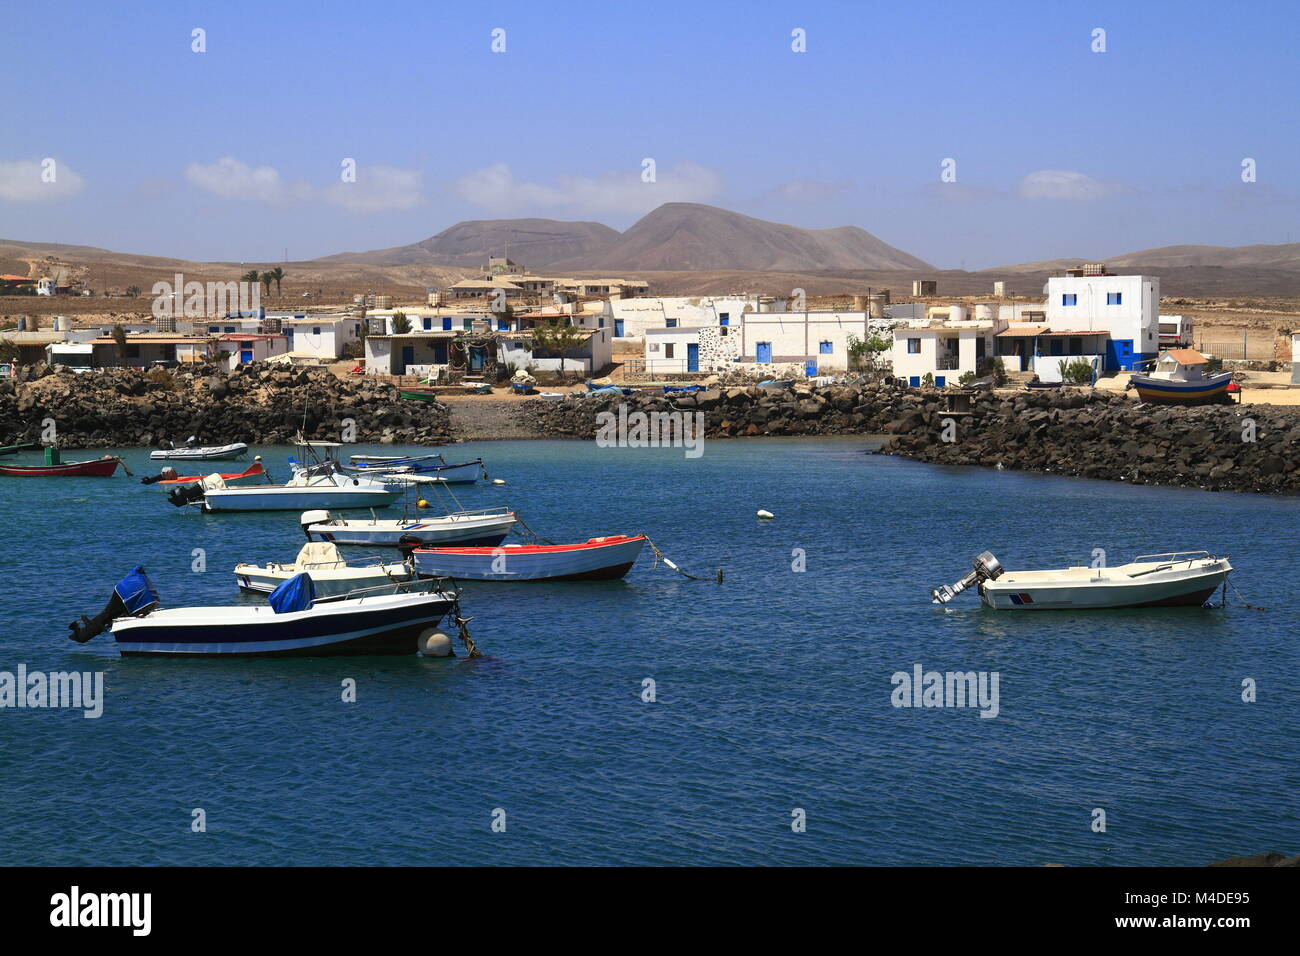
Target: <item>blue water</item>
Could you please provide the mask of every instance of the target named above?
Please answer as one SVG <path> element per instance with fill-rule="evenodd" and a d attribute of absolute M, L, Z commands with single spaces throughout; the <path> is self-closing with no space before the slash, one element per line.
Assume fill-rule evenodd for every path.
<path fill-rule="evenodd" d="M 483 456 L 506 487 L 476 486 L 460 495 L 466 507 L 512 504 L 538 532 L 557 540 L 646 531 L 678 565 L 702 575 L 724 567 L 724 585 L 685 580 L 643 558 L 622 584 L 467 585 L 463 603 L 486 659 L 371 658 L 255 661 L 119 659 L 109 634 L 81 647 L 66 640 L 66 622 L 99 609 L 132 562 L 145 562 L 168 605 L 240 602 L 230 570 L 239 561 L 291 560 L 303 540 L 292 513 L 205 516 L 173 509 L 156 490 L 126 479 L 0 479 L 0 571 L 7 590 L 0 669 L 105 670 L 107 701 L 98 721 L 74 711 L 0 710 L 0 864 L 1193 864 L 1262 851 L 1300 852 L 1300 674 L 1294 595 L 1300 500 L 1162 489 L 976 469 L 945 469 L 866 453 L 861 441 L 712 441 L 698 460 L 674 450 L 599 449 L 584 441 L 487 443 L 453 450 Z M 982 610 L 970 594 L 945 609 L 929 605 L 928 588 L 960 578 L 973 554 L 988 547 L 1010 568 L 1086 563 L 1098 546 L 1117 564 L 1139 552 L 1205 548 L 1231 553 L 1243 595 L 1268 610 L 1007 613 Z M 998 671 L 1000 716 L 981 720 L 976 710 L 893 708 L 891 675 L 919 663 L 927 670 Z M 136 449 L 125 453 L 136 475 L 158 470 Z M 288 449 L 258 449 L 281 474 Z M 1241 702 L 1242 679 L 1258 681 L 1259 702 Z M 1096 807 L 1107 811 L 1107 833 L 1089 829 Z M 343 679 L 357 681 L 357 702 L 341 702 Z M 206 811 L 207 832 L 190 832 L 193 809 Z M 792 809 L 806 810 L 807 832 L 791 831 Z M 207 572 L 192 572 L 193 548 L 206 550 Z M 657 702 L 641 701 L 643 678 L 656 681 Z M 506 832 L 490 829 L 495 809 L 505 810 Z M 793 572 L 794 549 L 805 550 L 807 571 Z"/>

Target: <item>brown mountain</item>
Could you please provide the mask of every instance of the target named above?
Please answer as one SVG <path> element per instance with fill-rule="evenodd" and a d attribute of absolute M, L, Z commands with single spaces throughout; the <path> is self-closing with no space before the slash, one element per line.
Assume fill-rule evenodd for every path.
<path fill-rule="evenodd" d="M 617 230 L 596 222 L 568 222 L 546 219 L 469 220 L 458 223 L 427 239 L 412 244 L 365 252 L 344 253 L 320 258 L 317 262 L 346 262 L 385 265 L 430 265 L 480 267 L 485 266 L 489 257 L 507 255 L 513 260 L 532 269 L 548 267 L 560 260 L 585 258 L 599 253 L 619 238 Z"/>
<path fill-rule="evenodd" d="M 1177 269 L 1198 268 L 1209 269 L 1218 268 L 1281 271 L 1300 273 L 1300 243 L 1284 244 L 1260 244 L 1240 246 L 1182 245 L 1166 246 L 1109 257 L 1100 257 L 1046 260 L 987 269 L 982 272 L 1047 273 L 1077 266 L 1083 262 L 1103 262 L 1109 267 L 1158 273 Z"/>
<path fill-rule="evenodd" d="M 898 270 L 930 270 L 930 264 L 888 245 L 862 229 L 853 226 L 813 230 L 765 221 L 703 204 L 667 203 L 647 214 L 605 249 L 588 257 L 563 260 L 554 265 L 559 268 L 628 272 L 642 270 L 723 270 L 802 271 L 883 269 Z"/>

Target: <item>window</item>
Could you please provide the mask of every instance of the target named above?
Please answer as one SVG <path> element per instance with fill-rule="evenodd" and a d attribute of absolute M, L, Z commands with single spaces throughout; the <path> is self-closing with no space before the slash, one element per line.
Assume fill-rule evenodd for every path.
<path fill-rule="evenodd" d="M 1077 294 L 1071 293 L 1064 293 L 1062 296 L 1062 306 L 1073 306 L 1077 305 Z"/>
<path fill-rule="evenodd" d="M 1070 355 L 1078 355 L 1082 354 L 1081 338 L 1077 337 L 1071 337 L 1068 341 L 1068 350 Z"/>
<path fill-rule="evenodd" d="M 1111 292 L 1107 294 L 1107 305 L 1122 305 L 1122 292 Z"/>
<path fill-rule="evenodd" d="M 467 318 L 463 320 L 463 329 L 466 331 L 472 331 L 472 319 Z"/>
<path fill-rule="evenodd" d="M 674 357 L 674 344 L 665 344 L 664 348 L 664 352 L 665 358 L 670 358 L 670 359 Z"/>
<path fill-rule="evenodd" d="M 655 343 L 650 343 L 647 349 L 651 352 L 658 352 L 660 349 L 659 344 Z"/>
<path fill-rule="evenodd" d="M 312 330 L 312 335 L 321 335 L 321 326 L 314 326 Z"/>
<path fill-rule="evenodd" d="M 721 337 L 726 337 L 729 333 L 729 329 L 724 326 L 721 330 Z"/>
<path fill-rule="evenodd" d="M 432 326 L 432 321 L 431 317 L 423 317 L 423 330 L 431 330 Z"/>
<path fill-rule="evenodd" d="M 509 320 L 505 318 L 498 318 L 498 323 L 497 325 L 498 331 L 509 331 Z"/>
<path fill-rule="evenodd" d="M 605 319 L 602 317 L 598 319 L 599 324 L 599 328 L 604 328 L 605 326 Z"/>
<path fill-rule="evenodd" d="M 209 333 L 220 333 L 220 326 L 214 325 L 210 325 L 208 328 Z"/>
<path fill-rule="evenodd" d="M 719 321 L 721 326 L 729 326 L 729 313 L 719 313 Z"/>
<path fill-rule="evenodd" d="M 226 326 L 224 331 L 227 333 L 234 333 L 237 331 L 237 327 L 232 325 L 233 326 Z"/>
<path fill-rule="evenodd" d="M 442 326 L 444 330 L 452 330 L 452 320 L 449 316 L 443 319 Z"/>
<path fill-rule="evenodd" d="M 921 350 L 921 338 L 907 338 L 907 350 L 908 354 L 920 354 Z"/>
<path fill-rule="evenodd" d="M 674 318 L 666 319 L 666 326 L 669 328 L 673 328 L 677 327 L 678 320 Z"/>
<path fill-rule="evenodd" d="M 833 354 L 833 344 L 829 341 L 821 341 L 819 348 L 819 354 Z"/>

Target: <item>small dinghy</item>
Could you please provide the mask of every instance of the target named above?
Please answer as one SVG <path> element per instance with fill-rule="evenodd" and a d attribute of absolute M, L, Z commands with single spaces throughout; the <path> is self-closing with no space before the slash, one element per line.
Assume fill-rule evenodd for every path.
<path fill-rule="evenodd" d="M 437 402 L 437 393 L 432 387 L 420 386 L 408 386 L 399 388 L 399 398 L 411 401 L 432 402 Z"/>
<path fill-rule="evenodd" d="M 69 625 L 72 639 L 82 644 L 109 627 L 123 656 L 313 657 L 347 655 L 401 655 L 417 653 L 423 641 L 436 633 L 439 622 L 457 607 L 457 594 L 435 581 L 393 585 L 350 594 L 341 600 L 323 602 L 316 598 L 311 576 L 301 572 L 279 586 L 262 606 L 201 607 L 161 609 L 156 590 L 142 567 L 138 566 L 116 586 L 108 604 L 100 614 Z"/>
<path fill-rule="evenodd" d="M 174 446 L 155 450 L 150 453 L 150 459 L 155 460 L 233 460 L 241 458 L 247 454 L 248 446 L 243 443 L 236 443 L 220 446 L 198 446 L 196 437 L 192 436 L 185 445 L 178 447 Z"/>
<path fill-rule="evenodd" d="M 306 573 L 312 578 L 317 601 L 337 599 L 357 590 L 412 580 L 415 574 L 403 563 L 384 563 L 380 559 L 346 562 L 332 542 L 309 542 L 304 544 L 293 563 L 268 563 L 263 566 L 245 563 L 238 564 L 233 571 L 240 588 L 244 591 L 269 594 L 282 584 L 300 573 Z"/>
<path fill-rule="evenodd" d="M 598 580 L 614 580 L 623 578 L 635 562 L 647 540 L 644 535 L 593 538 L 584 543 L 557 545 L 509 545 L 494 547 L 417 548 L 412 553 L 416 571 L 422 576 L 481 581 Z"/>
<path fill-rule="evenodd" d="M 142 477 L 140 480 L 142 484 L 159 484 L 165 491 L 179 486 L 196 484 L 212 477 L 212 475 L 178 476 L 173 468 L 167 467 L 162 470 L 159 475 Z M 257 456 L 251 466 L 240 473 L 216 473 L 226 485 L 266 475 L 261 456 Z"/>
<path fill-rule="evenodd" d="M 984 606 L 995 609 L 1041 610 L 1046 609 L 1089 609 L 1203 606 L 1223 583 L 1232 569 L 1226 557 L 1221 558 L 1204 551 L 1140 555 L 1128 564 L 1112 567 L 1074 567 L 1057 570 L 1007 572 L 989 551 L 975 557 L 973 570 L 955 584 L 934 589 L 931 593 L 934 604 L 945 604 L 972 585 L 977 585 Z"/>
<path fill-rule="evenodd" d="M 432 545 L 453 544 L 493 546 L 500 544 L 517 521 L 517 514 L 505 507 L 462 511 L 425 519 L 379 519 L 372 514 L 371 519 L 351 519 L 336 517 L 324 510 L 307 511 L 300 517 L 300 523 L 309 541 L 325 541 L 341 544 L 386 547 L 399 547 L 409 544 L 425 544 Z"/>

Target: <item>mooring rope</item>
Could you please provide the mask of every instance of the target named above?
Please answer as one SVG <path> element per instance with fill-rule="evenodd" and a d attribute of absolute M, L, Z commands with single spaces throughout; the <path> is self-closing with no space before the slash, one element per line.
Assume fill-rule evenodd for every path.
<path fill-rule="evenodd" d="M 1242 600 L 1242 603 L 1235 603 L 1230 606 L 1247 609 L 1262 610 L 1267 610 L 1267 608 L 1255 605 L 1245 602 L 1243 597 L 1240 593 L 1239 589 L 1231 582 L 1230 578 L 1225 577 L 1224 581 L 1225 587 L 1222 600 L 1220 607 L 1226 607 L 1228 604 L 1226 588 L 1231 587 L 1234 594 L 1237 598 Z"/>
<path fill-rule="evenodd" d="M 474 619 L 462 616 L 458 595 L 453 601 L 452 612 L 459 630 L 459 636 L 467 651 L 470 659 L 483 656 L 476 646 L 469 632 L 468 623 Z"/>
<path fill-rule="evenodd" d="M 656 557 L 656 564 L 661 561 L 672 570 L 691 580 L 704 581 L 714 581 L 719 584 L 723 583 L 723 570 L 719 569 L 714 578 L 696 576 L 684 571 L 664 555 L 648 536 L 644 536 L 646 540 Z"/>
<path fill-rule="evenodd" d="M 535 543 L 540 543 L 554 546 L 555 542 L 541 536 L 531 529 L 517 511 L 515 514 L 517 524 L 523 527 L 526 534 L 522 534 L 518 531 L 512 528 L 517 535 L 526 540 L 531 539 Z"/>

